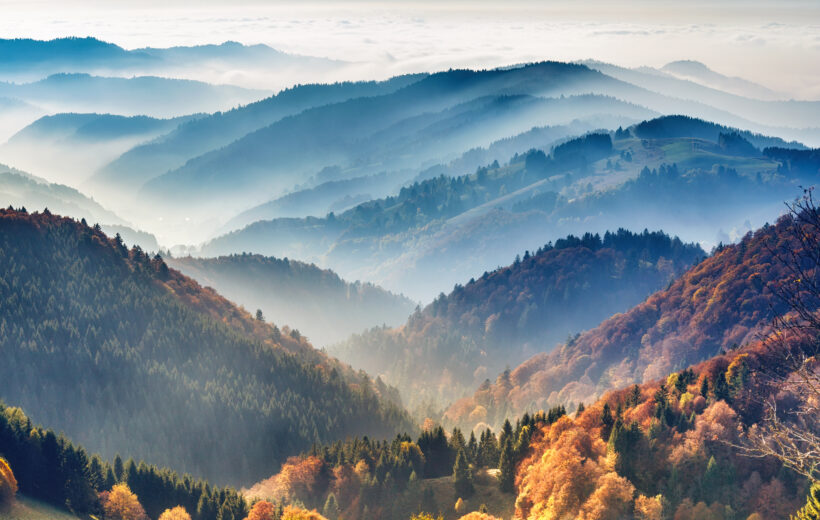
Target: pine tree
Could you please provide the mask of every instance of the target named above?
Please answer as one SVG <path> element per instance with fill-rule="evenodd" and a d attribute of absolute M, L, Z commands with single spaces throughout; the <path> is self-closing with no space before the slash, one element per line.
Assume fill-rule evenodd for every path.
<path fill-rule="evenodd" d="M 470 438 L 467 445 L 467 451 L 469 459 L 472 464 L 476 464 L 478 461 L 478 443 L 474 432 L 471 431 Z"/>
<path fill-rule="evenodd" d="M 515 466 L 514 461 L 514 453 L 511 439 L 508 437 L 502 449 L 499 464 L 500 475 L 499 476 L 499 487 L 503 492 L 512 493 L 514 489 Z"/>
<path fill-rule="evenodd" d="M 124 468 L 123 461 L 120 455 L 118 454 L 115 456 L 113 469 L 115 478 L 117 482 L 121 482 L 124 477 Z"/>
<path fill-rule="evenodd" d="M 716 400 L 720 400 L 729 401 L 730 397 L 730 390 L 724 372 L 719 372 L 716 377 L 714 383 L 713 393 Z"/>
<path fill-rule="evenodd" d="M 637 406 L 640 402 L 641 394 L 640 387 L 636 384 L 632 386 L 630 393 L 629 400 L 631 407 Z"/>
<path fill-rule="evenodd" d="M 708 397 L 709 389 L 708 378 L 704 376 L 701 381 L 700 391 L 700 395 L 706 398 Z"/>
<path fill-rule="evenodd" d="M 601 416 L 601 421 L 603 426 L 601 431 L 601 435 L 603 439 L 608 440 L 612 430 L 615 421 L 612 415 L 611 410 L 609 403 L 605 402 L 602 409 Z"/>
<path fill-rule="evenodd" d="M 462 447 L 458 452 L 453 469 L 453 477 L 455 489 L 457 497 L 470 497 L 474 492 L 472 472 L 466 455 Z"/>

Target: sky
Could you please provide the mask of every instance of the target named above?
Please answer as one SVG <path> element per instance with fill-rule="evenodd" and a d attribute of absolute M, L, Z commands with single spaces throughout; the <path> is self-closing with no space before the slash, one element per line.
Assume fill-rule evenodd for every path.
<path fill-rule="evenodd" d="M 661 66 L 670 61 L 684 59 L 699 60 L 720 73 L 749 79 L 796 99 L 820 99 L 820 1 L 787 0 L 776 2 L 730 0 L 709 2 L 652 0 L 589 1 L 474 1 L 358 2 L 311 1 L 298 3 L 263 1 L 175 0 L 106 1 L 0 0 L 0 36 L 46 39 L 64 36 L 92 36 L 130 48 L 215 43 L 230 40 L 248 44 L 263 43 L 287 52 L 340 59 L 361 63 L 361 76 L 382 77 L 401 72 L 429 71 L 457 67 L 491 67 L 545 59 L 566 60 L 594 59 L 625 66 Z"/>

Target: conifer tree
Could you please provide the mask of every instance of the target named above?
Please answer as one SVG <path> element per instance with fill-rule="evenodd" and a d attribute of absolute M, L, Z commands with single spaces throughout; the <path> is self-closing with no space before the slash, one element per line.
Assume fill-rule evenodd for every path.
<path fill-rule="evenodd" d="M 472 472 L 466 455 L 463 448 L 458 451 L 453 469 L 453 477 L 455 489 L 457 497 L 470 497 L 474 492 Z"/>
<path fill-rule="evenodd" d="M 602 408 L 601 417 L 601 421 L 603 425 L 601 432 L 602 439 L 608 440 L 612 430 L 615 421 L 612 415 L 611 410 L 609 403 L 605 402 Z"/>
<path fill-rule="evenodd" d="M 512 493 L 514 490 L 515 466 L 514 459 L 514 453 L 511 439 L 508 437 L 502 449 L 499 464 L 500 475 L 499 476 L 499 487 L 503 492 Z"/>
<path fill-rule="evenodd" d="M 331 492 L 328 496 L 325 502 L 323 509 L 323 516 L 330 520 L 337 520 L 340 513 L 340 508 L 335 494 Z"/>

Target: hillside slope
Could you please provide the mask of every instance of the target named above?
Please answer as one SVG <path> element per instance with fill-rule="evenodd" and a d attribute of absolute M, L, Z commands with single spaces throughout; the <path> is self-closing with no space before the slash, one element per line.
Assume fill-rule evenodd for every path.
<path fill-rule="evenodd" d="M 167 258 L 167 263 L 203 285 L 210 286 L 235 302 L 242 304 L 251 312 L 258 309 L 306 335 L 314 345 L 323 346 L 340 341 L 351 334 L 378 325 L 395 325 L 405 320 L 415 306 L 411 300 L 391 293 L 369 283 L 347 282 L 331 271 L 318 268 L 314 265 L 292 260 L 243 254 L 214 258 Z"/>
<path fill-rule="evenodd" d="M 740 446 L 751 446 L 751 439 L 767 421 L 760 402 L 776 396 L 782 414 L 797 410 L 800 394 L 776 385 L 766 376 L 779 369 L 788 372 L 788 363 L 759 344 L 739 352 L 717 356 L 702 364 L 672 373 L 660 380 L 608 393 L 573 418 L 563 417 L 553 424 L 540 425 L 527 436 L 531 452 L 518 465 L 515 479 L 517 490 L 515 520 L 572 518 L 709 519 L 755 518 L 768 519 L 790 518 L 804 504 L 808 489 L 808 480 L 773 458 L 751 456 Z"/>
<path fill-rule="evenodd" d="M 629 311 L 614 316 L 550 353 L 539 354 L 499 377 L 495 383 L 482 386 L 473 397 L 454 404 L 445 415 L 448 420 L 463 425 L 476 423 L 468 417 L 478 408 L 514 414 L 544 407 L 548 404 L 589 402 L 606 391 L 638 382 L 650 381 L 753 340 L 766 328 L 775 314 L 783 310 L 783 304 L 772 292 L 770 285 L 787 283 L 791 275 L 787 269 L 773 260 L 773 249 L 787 239 L 788 221 L 783 220 L 746 235 L 738 244 L 725 247 L 689 270 L 667 289 L 657 292 Z"/>
<path fill-rule="evenodd" d="M 29 174 L 23 171 L 0 164 L 0 205 L 11 205 L 15 207 L 25 207 L 32 211 L 41 211 L 47 208 L 53 212 L 104 224 L 116 224 L 121 225 L 125 222 L 117 215 L 103 207 L 93 199 L 73 188 L 62 184 L 50 183 L 43 179 Z"/>
<path fill-rule="evenodd" d="M 75 515 L 46 504 L 42 502 L 18 495 L 11 507 L 7 509 L 0 508 L 0 520 L 81 520 L 81 517 Z"/>
<path fill-rule="evenodd" d="M 170 170 L 181 167 L 188 160 L 211 150 L 225 146 L 247 134 L 285 117 L 293 115 L 312 107 L 343 101 L 355 97 L 365 97 L 385 94 L 417 81 L 423 75 L 407 75 L 380 82 L 347 82 L 324 85 L 301 85 L 284 90 L 271 97 L 226 111 L 214 113 L 180 126 L 161 138 L 134 147 L 99 169 L 92 180 L 93 185 L 123 195 L 131 196 L 131 191 L 145 182 Z"/>
<path fill-rule="evenodd" d="M 686 241 L 701 242 L 711 246 L 738 238 L 747 230 L 773 220 L 782 212 L 782 201 L 794 196 L 800 185 L 810 185 L 816 178 L 818 163 L 810 151 L 795 150 L 782 156 L 772 150 L 790 146 L 782 140 L 740 131 L 692 118 L 670 116 L 607 132 L 596 132 L 551 144 L 546 140 L 544 149 L 524 149 L 502 163 L 492 162 L 463 175 L 430 177 L 405 186 L 394 195 L 361 203 L 346 211 L 321 217 L 285 218 L 257 222 L 204 243 L 199 254 L 213 256 L 245 251 L 280 257 L 295 257 L 328 267 L 350 279 L 366 279 L 419 300 L 429 301 L 443 289 L 509 262 L 517 253 L 569 235 L 618 229 L 643 230 L 648 222 Z"/>
<path fill-rule="evenodd" d="M 54 215 L 4 210 L 0 212 L 0 281 L 4 302 L 0 313 L 1 347 L 5 361 L 0 368 L 0 397 L 23 407 L 37 420 L 53 425 L 90 449 L 110 458 L 114 453 L 135 454 L 150 461 L 203 476 L 217 482 L 245 483 L 261 476 L 287 457 L 317 441 L 381 431 L 387 434 L 413 427 L 399 408 L 389 402 L 390 391 L 315 350 L 295 332 L 258 321 L 214 292 L 171 269 L 158 257 L 150 258 L 137 247 L 128 250 L 96 229 Z"/>
<path fill-rule="evenodd" d="M 587 234 L 580 238 L 571 236 L 546 245 L 532 255 L 528 252 L 512 264 L 455 287 L 449 295 L 442 294 L 429 305 L 409 318 L 405 326 L 393 330 L 378 328 L 353 337 L 330 350 L 339 357 L 372 373 L 382 374 L 389 383 L 397 385 L 410 402 L 417 405 L 428 398 L 440 405 L 458 397 L 484 380 L 536 353 L 548 351 L 568 336 L 593 326 L 614 313 L 626 310 L 668 283 L 706 254 L 695 244 L 685 244 L 660 232 L 636 234 L 624 230 L 602 236 Z M 495 424 L 496 419 L 485 414 L 477 419 Z"/>
<path fill-rule="evenodd" d="M 53 181 L 76 186 L 84 182 L 100 167 L 139 143 L 153 139 L 172 130 L 181 124 L 192 121 L 197 116 L 186 116 L 167 119 L 159 119 L 143 116 L 130 117 L 108 114 L 84 113 L 61 113 L 40 118 L 13 135 L 0 148 L 0 156 L 6 162 L 24 170 L 35 172 Z"/>

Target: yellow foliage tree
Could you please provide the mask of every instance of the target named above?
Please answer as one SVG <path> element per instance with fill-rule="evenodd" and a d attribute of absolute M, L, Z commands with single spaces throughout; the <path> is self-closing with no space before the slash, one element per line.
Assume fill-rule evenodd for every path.
<path fill-rule="evenodd" d="M 596 489 L 584 504 L 577 519 L 584 520 L 619 520 L 625 518 L 632 507 L 635 488 L 629 481 L 612 471 L 603 475 L 598 481 Z"/>
<path fill-rule="evenodd" d="M 419 513 L 419 514 L 411 516 L 410 520 L 443 520 L 443 516 L 439 515 L 438 517 L 434 517 L 430 514 L 426 513 Z"/>
<path fill-rule="evenodd" d="M 459 518 L 459 520 L 502 520 L 486 513 L 482 513 L 475 511 L 470 513 Z"/>
<path fill-rule="evenodd" d="M 275 520 L 276 514 L 276 507 L 269 501 L 262 500 L 254 504 L 245 520 Z"/>
<path fill-rule="evenodd" d="M 639 495 L 635 501 L 635 516 L 636 520 L 662 520 L 663 514 L 662 496 L 658 495 L 654 497 L 647 497 L 643 495 Z"/>
<path fill-rule="evenodd" d="M 459 497 L 456 502 L 454 508 L 457 513 L 459 513 L 463 512 L 464 508 L 466 507 L 462 498 Z"/>
<path fill-rule="evenodd" d="M 327 520 L 326 518 L 314 510 L 310 511 L 291 506 L 286 506 L 282 516 L 282 520 Z"/>
<path fill-rule="evenodd" d="M 104 494 L 102 498 L 104 514 L 106 520 L 148 520 L 145 512 L 138 500 L 137 496 L 132 492 L 126 484 L 122 483 L 113 486 L 110 492 Z"/>
<path fill-rule="evenodd" d="M 14 498 L 17 491 L 17 482 L 9 464 L 5 459 L 0 458 L 0 506 L 9 505 Z"/>
<path fill-rule="evenodd" d="M 191 517 L 183 506 L 177 506 L 170 509 L 165 510 L 160 516 L 158 520 L 191 520 Z"/>

